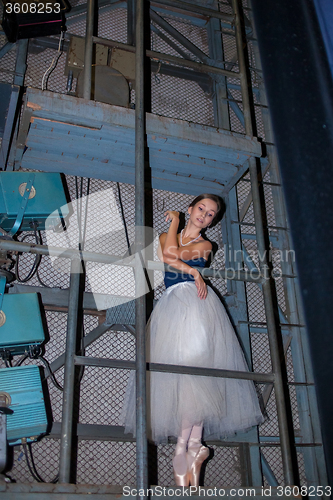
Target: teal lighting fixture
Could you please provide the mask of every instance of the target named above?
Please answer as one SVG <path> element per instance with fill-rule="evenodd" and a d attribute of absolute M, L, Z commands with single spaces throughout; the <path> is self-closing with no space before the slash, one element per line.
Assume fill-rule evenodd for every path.
<path fill-rule="evenodd" d="M 19 231 L 30 231 L 35 226 L 38 230 L 51 229 L 56 229 L 66 225 L 71 214 L 68 198 L 65 191 L 65 186 L 61 174 L 57 173 L 7 172 L 3 170 L 0 174 L 0 227 L 11 237 Z"/>

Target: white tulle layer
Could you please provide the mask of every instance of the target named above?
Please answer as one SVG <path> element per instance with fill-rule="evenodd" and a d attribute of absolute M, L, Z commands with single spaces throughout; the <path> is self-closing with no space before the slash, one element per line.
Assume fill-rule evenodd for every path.
<path fill-rule="evenodd" d="M 148 359 L 152 362 L 202 367 L 249 371 L 244 355 L 224 307 L 214 291 L 210 287 L 206 300 L 198 299 L 195 283 L 185 281 L 168 288 L 155 307 L 147 326 L 148 342 Z M 156 443 L 165 442 L 169 436 L 179 436 L 181 429 L 203 422 L 205 436 L 213 436 L 222 438 L 261 423 L 263 419 L 253 381 L 150 372 L 146 381 L 148 381 L 150 428 L 150 436 Z M 135 433 L 135 375 L 132 371 L 127 387 L 121 419 L 121 424 L 125 426 L 125 432 Z"/>

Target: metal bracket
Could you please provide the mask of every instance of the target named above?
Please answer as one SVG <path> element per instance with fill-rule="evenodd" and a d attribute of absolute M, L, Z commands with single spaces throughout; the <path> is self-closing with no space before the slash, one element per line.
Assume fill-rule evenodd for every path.
<path fill-rule="evenodd" d="M 14 236 L 19 229 L 22 223 L 25 212 L 33 184 L 35 177 L 35 173 L 31 173 L 29 177 L 26 186 L 25 192 L 22 198 L 22 200 L 20 208 L 19 208 L 16 220 L 13 226 L 9 232 L 8 231 L 8 235 L 13 236 Z"/>

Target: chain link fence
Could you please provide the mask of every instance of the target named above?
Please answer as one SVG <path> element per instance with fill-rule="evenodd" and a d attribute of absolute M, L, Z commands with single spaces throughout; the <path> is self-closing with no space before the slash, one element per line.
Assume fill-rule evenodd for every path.
<path fill-rule="evenodd" d="M 216 98 L 215 94 L 202 87 L 196 82 L 181 78 L 175 77 L 161 73 L 161 69 L 166 63 L 160 60 L 159 69 L 152 74 L 151 89 L 152 112 L 164 116 L 212 126 L 215 126 L 214 119 L 213 102 Z M 31 45 L 28 51 L 25 85 L 30 87 L 47 90 L 58 93 L 67 93 L 67 79 L 65 75 L 66 53 L 50 48 L 37 48 Z M 116 8 L 104 7 L 100 10 L 99 17 L 98 36 L 124 43 L 127 43 L 127 12 L 125 8 Z M 168 14 L 162 13 L 161 16 L 174 28 L 191 42 L 207 56 L 209 56 L 209 49 L 207 28 L 202 20 L 200 26 L 192 23 L 188 20 Z M 153 28 L 157 28 L 160 33 L 152 31 L 151 38 L 151 48 L 155 51 L 173 55 L 182 58 L 186 57 L 199 62 L 199 59 L 170 35 L 162 28 L 153 23 Z M 226 78 L 227 82 L 231 87 L 236 86 L 240 89 L 230 88 L 227 99 L 229 112 L 230 130 L 243 134 L 245 133 L 244 127 L 235 113 L 234 108 L 230 107 L 230 101 L 242 111 L 242 102 L 239 80 L 235 74 L 235 78 Z M 238 69 L 234 29 L 221 28 L 221 39 L 223 47 L 225 68 L 236 73 Z M 15 70 L 16 50 L 15 45 L 5 56 L 0 59 L 0 82 L 13 83 Z M 66 40 L 72 35 L 85 37 L 85 17 L 82 14 L 68 18 Z M 255 94 L 255 106 L 259 136 L 264 137 L 261 110 L 257 92 Z M 257 72 L 252 70 L 252 85 L 257 87 Z M 221 4 L 219 9 L 226 13 L 230 13 L 230 6 Z M 75 95 L 76 87 L 75 77 L 70 94 Z M 135 93 L 132 88 L 131 95 L 131 104 L 135 104 Z M 0 42 L 2 46 L 6 41 L 6 36 L 0 35 Z M 182 53 L 171 47 L 167 40 L 177 47 Z M 72 1 L 72 7 L 81 5 Z M 60 37 L 52 36 L 57 42 Z M 54 69 L 50 70 L 53 62 Z M 211 74 L 212 79 L 217 78 Z"/>
<path fill-rule="evenodd" d="M 74 237 L 67 241 L 73 248 L 77 247 L 79 236 L 77 219 L 85 229 L 86 239 L 83 243 L 86 250 L 124 255 L 128 249 L 125 234 L 125 227 L 129 229 L 130 245 L 133 241 L 134 235 L 130 228 L 134 226 L 134 186 L 91 178 L 87 197 L 88 180 L 67 176 L 67 183 L 72 200 L 73 213 L 70 220 Z M 98 425 L 118 425 L 129 371 L 109 368 L 85 367 L 80 374 L 79 422 L 83 424 Z M 79 444 L 77 474 L 77 482 L 90 483 L 135 484 L 135 445 L 130 442 L 121 443 L 89 440 L 81 440 Z M 254 331 L 251 335 L 252 354 L 254 371 L 271 372 L 268 336 L 260 330 L 266 324 L 262 292 L 256 283 L 247 283 L 246 288 L 249 320 Z M 205 473 L 205 486 L 236 486 L 241 484 L 239 464 L 239 448 L 212 446 L 214 458 L 208 462 Z M 86 291 L 114 295 L 130 288 L 129 284 L 134 283 L 133 270 L 97 264 L 92 271 L 87 263 Z M 109 330 L 86 348 L 84 355 L 91 357 L 130 360 L 135 360 L 135 338 L 130 332 Z M 155 190 L 152 197 L 153 225 L 158 234 L 168 229 L 164 214 L 165 210 L 176 207 L 186 215 L 192 196 Z M 64 266 L 65 258 L 61 264 L 45 256 L 42 260 L 37 274 L 29 281 L 29 285 L 54 287 L 66 290 L 69 286 L 69 268 Z M 65 348 L 67 313 L 58 311 L 46 311 L 46 315 L 50 338 L 45 347 L 45 356 L 50 363 L 59 357 Z M 56 439 L 45 438 L 40 442 L 32 445 L 37 470 L 47 482 L 53 477 L 58 465 L 59 455 L 59 443 Z M 157 451 L 158 484 L 165 486 L 172 484 L 172 461 L 173 445 L 159 445 Z M 261 436 L 279 436 L 274 393 L 273 389 L 266 407 L 267 418 L 260 428 Z M 21 449 L 15 447 L 14 465 L 10 475 L 17 481 L 33 481 Z M 54 422 L 61 422 L 62 406 L 62 393 L 48 378 L 48 385 Z M 224 268 L 224 248 L 219 225 L 209 230 L 209 238 L 220 245 L 212 263 L 215 268 Z M 100 316 L 84 315 L 84 336 L 99 326 Z M 279 454 L 265 449 L 265 456 L 272 468 L 277 467 L 281 476 L 282 465 Z M 33 256 L 25 254 L 20 259 L 20 272 L 23 277 L 29 272 L 34 260 Z M 295 429 L 299 429 L 298 413 L 295 388 L 290 386 Z M 155 272 L 155 299 L 159 298 L 164 290 L 161 272 Z M 226 292 L 226 282 L 221 279 L 211 279 L 212 284 L 223 296 Z M 63 246 L 64 242 L 59 242 L 59 235 L 47 235 L 44 231 L 43 238 L 49 244 Z M 257 265 L 255 240 L 245 240 L 254 261 Z M 111 210 L 107 212 L 104 207 L 103 217 L 96 217 L 96 209 L 107 200 Z M 289 348 L 287 359 L 289 381 L 293 381 L 292 359 Z M 55 373 L 58 384 L 63 386 L 63 367 Z M 239 197 L 240 206 L 248 194 L 247 188 Z M 118 215 L 119 219 L 115 231 L 110 231 Z M 26 241 L 33 241 L 33 236 L 25 233 Z M 118 274 L 112 273 L 112 268 L 122 269 Z M 23 364 L 39 362 L 27 360 Z M 109 229 L 112 238 L 106 237 Z M 124 218 L 120 217 L 122 207 Z M 80 203 L 80 194 L 84 197 Z"/>

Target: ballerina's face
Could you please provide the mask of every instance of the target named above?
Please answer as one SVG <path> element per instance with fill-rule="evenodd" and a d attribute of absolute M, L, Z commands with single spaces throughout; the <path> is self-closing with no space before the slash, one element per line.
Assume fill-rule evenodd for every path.
<path fill-rule="evenodd" d="M 190 215 L 190 219 L 193 224 L 201 229 L 208 227 L 212 222 L 218 211 L 218 207 L 216 202 L 208 198 L 204 198 L 204 199 L 195 204 L 193 207 L 189 207 L 188 212 Z"/>

